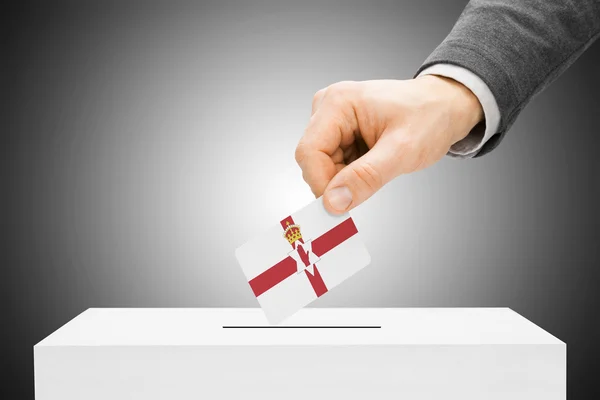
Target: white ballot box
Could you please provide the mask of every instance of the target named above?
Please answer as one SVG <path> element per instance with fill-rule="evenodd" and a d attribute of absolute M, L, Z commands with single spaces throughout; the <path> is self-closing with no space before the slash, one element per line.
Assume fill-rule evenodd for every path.
<path fill-rule="evenodd" d="M 215 309 L 88 309 L 34 347 L 36 400 L 51 400 L 266 399 L 390 399 L 431 400 L 435 399 L 480 400 L 562 400 L 566 398 L 566 344 L 511 310 L 504 308 L 321 309 L 313 308 L 303 309 L 280 325 L 270 327 L 261 309 Z"/>

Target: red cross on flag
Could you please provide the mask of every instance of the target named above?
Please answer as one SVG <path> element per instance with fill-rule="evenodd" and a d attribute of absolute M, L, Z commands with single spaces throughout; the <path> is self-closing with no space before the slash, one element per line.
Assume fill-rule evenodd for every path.
<path fill-rule="evenodd" d="M 260 236 L 239 247 L 236 251 L 236 257 L 246 277 L 253 292 L 271 324 L 278 324 L 365 267 L 370 263 L 370 257 L 358 234 L 357 227 L 349 214 L 335 216 L 326 212 L 321 197 L 306 207 L 283 219 L 275 226 Z"/>

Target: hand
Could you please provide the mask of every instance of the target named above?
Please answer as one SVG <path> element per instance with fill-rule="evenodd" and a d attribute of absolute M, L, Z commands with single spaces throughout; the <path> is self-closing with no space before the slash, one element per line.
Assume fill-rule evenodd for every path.
<path fill-rule="evenodd" d="M 483 110 L 476 96 L 463 85 L 453 80 L 436 76 L 424 76 L 405 81 L 393 80 L 382 80 L 358 82 L 339 82 L 319 91 L 314 96 L 310 121 L 296 149 L 295 157 L 303 173 L 303 177 L 316 197 L 324 196 L 325 207 L 334 214 L 346 212 L 365 201 L 384 185 L 400 175 L 410 173 L 430 166 L 446 155 L 451 146 L 465 137 L 483 118 Z"/>

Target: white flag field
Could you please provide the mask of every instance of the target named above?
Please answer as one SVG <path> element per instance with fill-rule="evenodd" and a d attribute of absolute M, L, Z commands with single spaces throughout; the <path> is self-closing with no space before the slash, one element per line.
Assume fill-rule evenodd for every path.
<path fill-rule="evenodd" d="M 350 214 L 332 215 L 326 211 L 321 197 L 302 209 L 285 218 L 266 232 L 236 249 L 236 257 L 248 281 L 270 324 L 278 324 L 350 277 L 370 263 L 370 256 L 359 236 L 357 228 Z"/>

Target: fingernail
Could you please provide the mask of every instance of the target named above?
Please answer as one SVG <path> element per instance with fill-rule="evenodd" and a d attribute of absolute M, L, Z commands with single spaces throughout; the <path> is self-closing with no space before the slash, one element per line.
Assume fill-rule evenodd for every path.
<path fill-rule="evenodd" d="M 345 211 L 350 205 L 352 201 L 352 194 L 347 187 L 339 187 L 332 189 L 328 192 L 327 197 L 328 201 L 332 208 L 338 211 Z"/>

